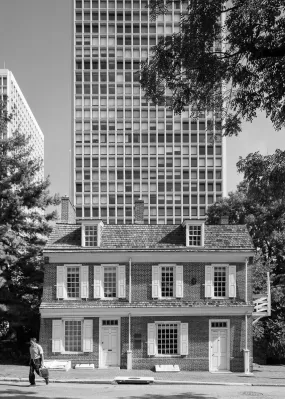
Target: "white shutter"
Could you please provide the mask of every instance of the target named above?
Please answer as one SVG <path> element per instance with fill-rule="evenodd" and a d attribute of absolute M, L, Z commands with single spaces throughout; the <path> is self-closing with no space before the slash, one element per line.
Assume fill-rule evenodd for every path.
<path fill-rule="evenodd" d="M 126 278 L 125 267 L 123 264 L 122 266 L 118 266 L 118 298 L 125 298 L 126 296 Z"/>
<path fill-rule="evenodd" d="M 183 355 L 188 355 L 188 323 L 181 323 L 180 338 L 180 354 Z"/>
<path fill-rule="evenodd" d="M 155 298 L 159 298 L 160 296 L 160 267 L 158 266 L 152 266 L 152 297 Z"/>
<path fill-rule="evenodd" d="M 209 297 L 210 299 L 213 295 L 213 293 L 212 286 L 213 288 L 212 275 L 212 266 L 205 266 L 205 297 Z"/>
<path fill-rule="evenodd" d="M 236 266 L 229 266 L 229 297 L 236 297 Z"/>
<path fill-rule="evenodd" d="M 180 265 L 175 267 L 176 271 L 176 298 L 182 298 L 183 296 L 183 266 Z"/>
<path fill-rule="evenodd" d="M 83 321 L 83 352 L 93 352 L 93 320 L 89 319 L 87 319 Z"/>
<path fill-rule="evenodd" d="M 55 353 L 60 353 L 63 351 L 62 342 L 62 336 L 63 338 L 62 330 L 63 324 L 62 320 L 52 320 L 52 352 Z"/>
<path fill-rule="evenodd" d="M 100 266 L 94 266 L 94 298 L 101 298 L 103 294 L 102 285 L 102 267 Z"/>
<path fill-rule="evenodd" d="M 89 296 L 89 267 L 87 266 L 81 266 L 81 298 L 88 298 Z"/>
<path fill-rule="evenodd" d="M 149 356 L 153 356 L 156 355 L 156 327 L 155 323 L 148 323 L 148 333 L 147 344 L 148 354 Z"/>
<path fill-rule="evenodd" d="M 64 299 L 66 296 L 65 277 L 65 270 L 66 270 L 64 266 L 57 266 L 57 270 L 56 293 L 56 297 L 59 299 Z"/>

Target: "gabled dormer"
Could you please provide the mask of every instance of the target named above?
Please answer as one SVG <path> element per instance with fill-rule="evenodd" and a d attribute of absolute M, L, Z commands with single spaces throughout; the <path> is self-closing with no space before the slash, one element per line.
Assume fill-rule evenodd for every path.
<path fill-rule="evenodd" d="M 94 219 L 87 220 L 85 219 L 80 221 L 81 227 L 81 246 L 84 247 L 100 247 L 102 230 L 103 226 L 103 222 L 100 220 L 92 220 Z"/>
<path fill-rule="evenodd" d="M 203 220 L 186 220 L 182 223 L 185 228 L 185 234 L 186 240 L 185 245 L 188 247 L 192 247 L 199 248 L 204 247 L 204 243 L 205 221 Z"/>

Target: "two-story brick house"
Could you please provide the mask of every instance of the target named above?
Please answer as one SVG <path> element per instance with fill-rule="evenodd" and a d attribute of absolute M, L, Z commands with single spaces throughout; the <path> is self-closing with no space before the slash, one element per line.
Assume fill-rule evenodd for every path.
<path fill-rule="evenodd" d="M 72 215 L 73 209 L 67 197 L 62 200 L 62 221 L 55 226 L 44 252 L 46 261 L 43 296 L 41 307 L 41 322 L 40 341 L 48 359 L 71 360 L 73 365 L 77 363 L 92 363 L 98 368 L 117 366 L 122 368 L 149 369 L 161 364 L 178 364 L 181 370 L 249 371 L 252 360 L 252 313 L 251 266 L 249 260 L 253 255 L 253 246 L 246 227 L 242 225 L 206 225 L 202 220 L 187 220 L 181 225 L 143 225 L 143 202 L 138 200 L 136 211 L 137 223 L 133 225 L 105 225 L 99 220 L 83 220 L 77 225 Z"/>

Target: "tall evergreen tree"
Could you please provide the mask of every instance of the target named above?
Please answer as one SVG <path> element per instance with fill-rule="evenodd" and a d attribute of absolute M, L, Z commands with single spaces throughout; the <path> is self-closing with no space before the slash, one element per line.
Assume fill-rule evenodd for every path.
<path fill-rule="evenodd" d="M 46 208 L 51 205 L 56 205 L 60 202 L 57 196 L 52 197 L 48 190 L 50 183 L 48 178 L 44 179 L 40 178 L 40 173 L 43 161 L 34 157 L 28 138 L 21 134 L 20 129 L 15 130 L 11 137 L 7 137 L 7 128 L 13 117 L 13 113 L 9 114 L 7 110 L 8 99 L 4 98 L 0 103 L 0 251 L 0 338 L 13 341 L 16 347 L 20 349 L 29 334 L 37 335 L 39 324 L 39 306 L 41 298 L 43 279 L 43 262 L 42 251 L 51 230 L 51 221 L 57 216 L 55 211 L 45 214 Z"/>

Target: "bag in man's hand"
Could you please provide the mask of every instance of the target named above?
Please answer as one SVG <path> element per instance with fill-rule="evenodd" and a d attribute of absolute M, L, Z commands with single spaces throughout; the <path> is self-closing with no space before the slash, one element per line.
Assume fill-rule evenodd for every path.
<path fill-rule="evenodd" d="M 43 378 L 45 379 L 49 378 L 49 370 L 44 366 L 39 369 L 39 375 Z"/>

